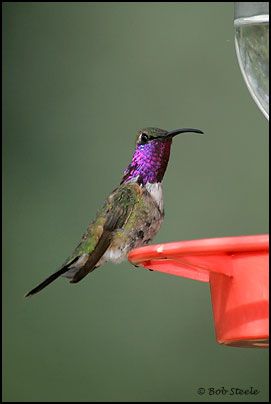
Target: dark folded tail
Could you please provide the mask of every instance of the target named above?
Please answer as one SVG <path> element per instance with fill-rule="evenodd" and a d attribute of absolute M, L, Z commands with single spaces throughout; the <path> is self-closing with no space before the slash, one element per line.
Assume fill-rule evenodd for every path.
<path fill-rule="evenodd" d="M 47 278 L 37 286 L 27 293 L 26 292 L 25 297 L 27 297 L 33 295 L 37 293 L 43 289 L 60 276 L 67 271 L 68 271 L 68 266 L 65 266 Z"/>
<path fill-rule="evenodd" d="M 27 297 L 33 295 L 37 293 L 43 289 L 60 276 L 68 271 L 69 271 L 70 268 L 69 268 L 78 258 L 78 256 L 75 257 L 75 258 L 66 265 L 65 265 L 59 269 L 59 270 L 47 278 L 37 286 L 27 293 L 26 293 L 24 297 Z"/>

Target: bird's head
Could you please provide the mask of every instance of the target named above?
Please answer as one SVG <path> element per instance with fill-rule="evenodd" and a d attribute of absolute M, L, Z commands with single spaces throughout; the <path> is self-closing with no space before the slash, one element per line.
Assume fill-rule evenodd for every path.
<path fill-rule="evenodd" d="M 169 131 L 153 127 L 149 127 L 139 131 L 136 138 L 136 149 L 131 163 L 125 171 L 121 183 L 129 181 L 134 181 L 144 185 L 148 182 L 152 183 L 157 182 L 161 182 L 163 178 L 168 162 L 170 154 L 170 150 L 173 137 L 179 134 L 190 132 L 201 134 L 204 133 L 198 129 L 186 128 Z"/>

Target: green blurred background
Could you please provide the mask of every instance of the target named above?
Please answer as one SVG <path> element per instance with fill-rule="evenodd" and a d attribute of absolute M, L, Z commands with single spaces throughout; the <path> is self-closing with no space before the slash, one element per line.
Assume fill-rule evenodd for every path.
<path fill-rule="evenodd" d="M 164 180 L 165 221 L 154 243 L 217 237 L 268 233 L 268 123 L 250 96 L 240 72 L 234 46 L 233 3 L 3 3 L 3 7 L 3 325 L 3 401 L 50 401 L 266 401 L 268 397 L 268 350 L 223 347 L 216 343 L 208 284 L 133 267 L 127 261 L 119 265 L 107 264 L 74 286 L 61 278 L 37 296 L 26 300 L 24 294 L 60 266 L 78 243 L 89 222 L 104 199 L 117 185 L 132 156 L 136 132 L 147 126 L 156 126 L 170 130 L 188 126 L 204 130 L 205 136 L 184 135 L 175 139 L 168 168 Z M 251 386 L 261 391 L 257 396 L 198 396 L 197 388 L 247 388 Z"/>

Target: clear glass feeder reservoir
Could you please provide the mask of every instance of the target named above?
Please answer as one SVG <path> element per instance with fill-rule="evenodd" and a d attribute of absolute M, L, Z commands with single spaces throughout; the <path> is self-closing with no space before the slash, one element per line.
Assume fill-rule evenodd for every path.
<path fill-rule="evenodd" d="M 266 2 L 235 2 L 235 17 L 234 21 L 235 35 L 235 44 L 239 65 L 248 89 L 254 100 L 267 119 L 269 119 L 269 4 Z"/>

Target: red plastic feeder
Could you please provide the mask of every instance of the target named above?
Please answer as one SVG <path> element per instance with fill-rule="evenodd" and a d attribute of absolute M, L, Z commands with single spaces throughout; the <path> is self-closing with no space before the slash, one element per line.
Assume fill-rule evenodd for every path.
<path fill-rule="evenodd" d="M 229 237 L 187 241 L 175 242 L 148 246 L 135 249 L 129 253 L 128 258 L 132 264 L 154 270 L 210 283 L 211 296 L 217 343 L 227 345 L 241 347 L 269 347 L 269 235 L 257 235 L 255 236 Z"/>

